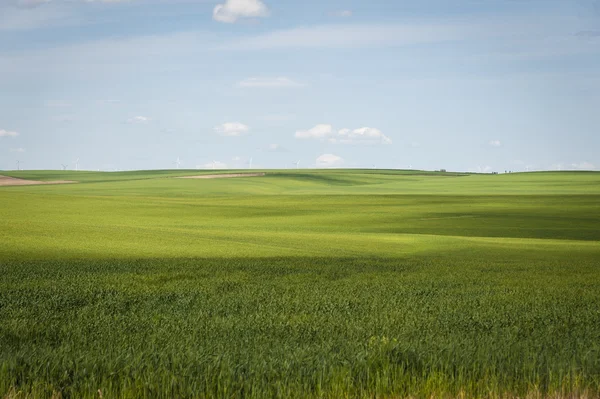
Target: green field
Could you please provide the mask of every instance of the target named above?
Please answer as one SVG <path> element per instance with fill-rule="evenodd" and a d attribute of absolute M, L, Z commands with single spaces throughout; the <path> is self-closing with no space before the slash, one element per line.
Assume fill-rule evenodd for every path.
<path fill-rule="evenodd" d="M 36 180 L 77 180 L 79 184 L 0 187 L 0 397 L 136 398 L 273 397 L 313 398 L 588 397 L 600 397 L 600 173 L 577 172 L 476 175 L 389 170 L 267 171 L 264 177 L 200 180 L 171 177 L 198 174 L 198 170 L 131 172 L 4 172 L 0 174 Z"/>

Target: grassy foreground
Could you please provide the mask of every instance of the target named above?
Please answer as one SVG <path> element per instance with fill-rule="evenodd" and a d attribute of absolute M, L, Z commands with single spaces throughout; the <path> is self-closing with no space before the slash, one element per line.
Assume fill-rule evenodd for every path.
<path fill-rule="evenodd" d="M 347 171 L 281 171 L 255 178 L 197 180 L 169 178 L 178 175 L 195 175 L 198 171 L 164 171 L 108 173 L 79 172 L 12 172 L 11 176 L 41 180 L 78 180 L 80 185 L 0 187 L 0 397 L 134 398 L 139 397 L 303 397 L 326 398 L 353 397 L 600 397 L 600 173 L 535 173 L 489 176 L 353 170 Z"/>

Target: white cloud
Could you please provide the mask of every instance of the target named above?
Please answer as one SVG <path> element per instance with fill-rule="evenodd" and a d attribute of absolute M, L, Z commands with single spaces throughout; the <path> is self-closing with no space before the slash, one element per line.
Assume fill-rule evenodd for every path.
<path fill-rule="evenodd" d="M 489 142 L 489 145 L 493 147 L 500 147 L 501 145 L 501 141 L 499 140 L 493 140 Z"/>
<path fill-rule="evenodd" d="M 127 123 L 134 124 L 140 124 L 147 123 L 151 120 L 149 117 L 141 116 L 136 116 L 127 120 Z"/>
<path fill-rule="evenodd" d="M 0 129 L 0 137 L 15 137 L 19 135 L 19 133 L 15 131 L 9 131 L 2 129 Z"/>
<path fill-rule="evenodd" d="M 332 136 L 334 133 L 333 126 L 329 124 L 319 124 L 314 127 L 308 130 L 301 131 L 303 130 L 296 131 L 295 136 L 296 138 L 305 139 L 325 139 Z"/>
<path fill-rule="evenodd" d="M 316 166 L 319 167 L 326 167 L 324 168 L 332 167 L 341 166 L 344 162 L 343 158 L 333 154 L 323 154 L 316 159 Z"/>
<path fill-rule="evenodd" d="M 303 85 L 294 81 L 291 79 L 286 77 L 264 78 L 248 78 L 243 80 L 237 84 L 238 87 L 247 88 L 293 88 L 302 87 Z"/>
<path fill-rule="evenodd" d="M 213 19 L 216 21 L 226 23 L 235 23 L 239 18 L 265 17 L 269 15 L 269 11 L 266 5 L 260 0 L 226 0 L 224 4 L 218 4 L 213 11 Z"/>
<path fill-rule="evenodd" d="M 363 127 L 361 128 L 352 130 L 348 129 L 342 129 L 338 131 L 337 137 L 333 138 L 333 142 L 338 142 L 350 144 L 363 143 L 369 142 L 374 143 L 389 144 L 393 141 L 383 134 L 379 129 L 367 127 Z"/>
<path fill-rule="evenodd" d="M 12 148 L 11 147 L 10 152 L 15 152 L 22 153 L 26 151 L 24 148 Z"/>
<path fill-rule="evenodd" d="M 248 132 L 250 128 L 246 125 L 238 122 L 228 122 L 214 127 L 214 130 L 218 133 L 223 136 L 239 136 Z"/>
<path fill-rule="evenodd" d="M 333 126 L 328 124 L 320 124 L 310 129 L 302 131 L 297 131 L 294 136 L 299 139 L 309 139 L 326 140 L 332 143 L 353 144 L 391 144 L 392 140 L 383 134 L 379 129 L 367 127 L 364 127 L 356 129 L 349 129 L 345 128 L 334 132 Z"/>

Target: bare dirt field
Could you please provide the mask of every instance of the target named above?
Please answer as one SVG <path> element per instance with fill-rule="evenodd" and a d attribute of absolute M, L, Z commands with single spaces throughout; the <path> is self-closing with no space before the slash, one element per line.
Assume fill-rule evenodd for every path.
<path fill-rule="evenodd" d="M 78 183 L 74 181 L 42 181 L 28 180 L 16 178 L 0 175 L 0 186 L 13 186 L 32 185 L 36 185 L 59 184 L 65 184 Z"/>
<path fill-rule="evenodd" d="M 188 176 L 179 177 L 177 178 L 190 179 L 206 179 L 225 178 L 248 177 L 256 177 L 265 176 L 265 173 L 239 173 L 237 174 L 212 174 L 208 175 Z"/>

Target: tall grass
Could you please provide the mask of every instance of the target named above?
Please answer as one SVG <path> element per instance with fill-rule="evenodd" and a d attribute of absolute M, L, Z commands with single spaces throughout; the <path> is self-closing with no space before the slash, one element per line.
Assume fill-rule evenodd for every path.
<path fill-rule="evenodd" d="M 12 389 L 44 396 L 59 391 L 64 397 L 95 397 L 99 388 L 106 397 L 340 397 L 399 397 L 525 395 L 536 391 L 544 395 L 584 393 L 600 395 L 600 316 L 597 290 L 600 284 L 596 259 L 576 256 L 571 261 L 553 262 L 549 259 L 529 260 L 526 264 L 494 259 L 467 258 L 464 262 L 430 258 L 405 260 L 393 259 L 298 258 L 263 259 L 176 259 L 30 262 L 12 263 L 20 271 L 5 279 L 0 291 L 1 317 L 0 390 L 5 393 Z M 10 267 L 3 263 L 2 271 L 5 276 Z"/>

